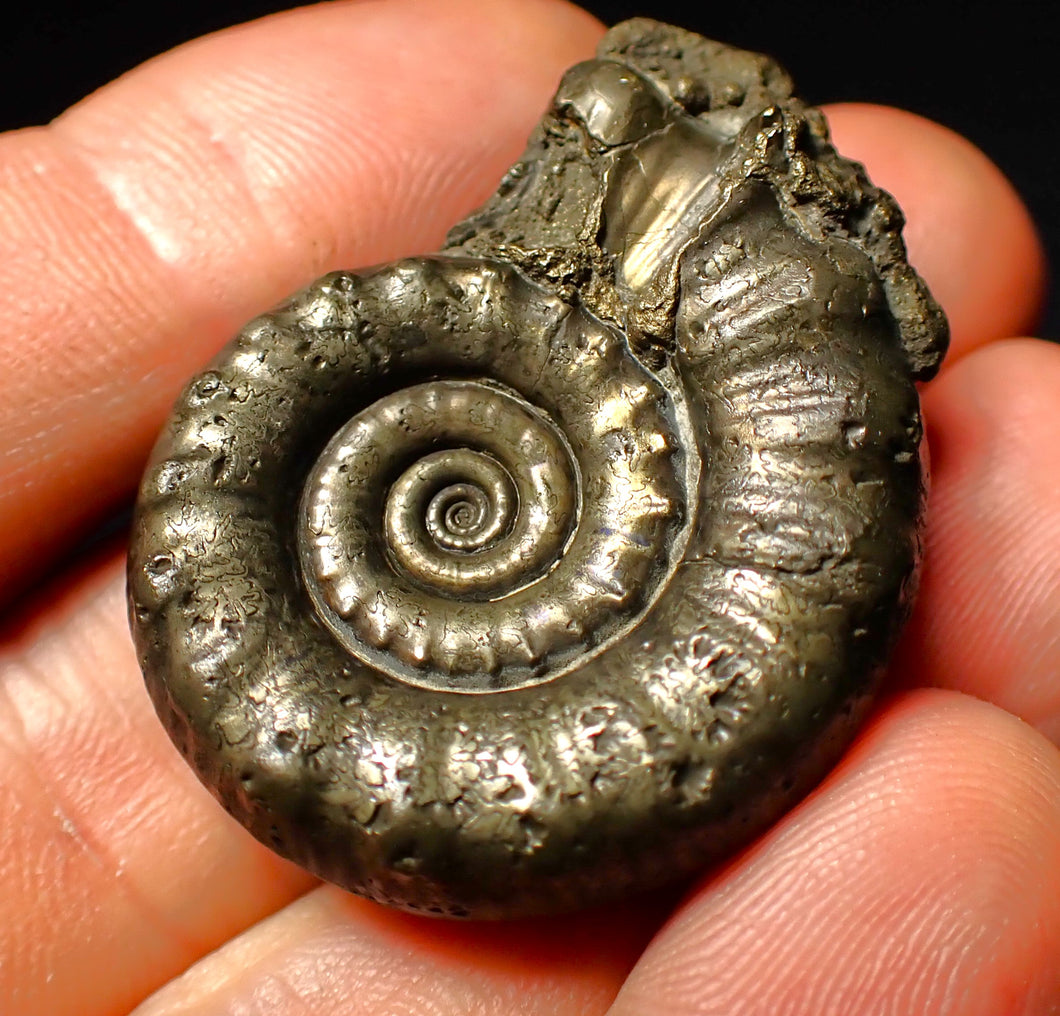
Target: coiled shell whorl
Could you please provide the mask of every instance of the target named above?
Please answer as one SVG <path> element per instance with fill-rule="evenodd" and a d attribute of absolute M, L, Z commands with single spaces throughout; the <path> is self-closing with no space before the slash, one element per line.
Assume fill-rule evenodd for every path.
<path fill-rule="evenodd" d="M 643 19 L 613 28 L 594 59 L 569 71 L 523 157 L 487 204 L 454 230 L 443 253 L 326 277 L 247 327 L 181 395 L 142 482 L 129 559 L 130 619 L 150 694 L 173 740 L 221 802 L 259 838 L 321 876 L 384 903 L 451 916 L 499 917 L 570 908 L 684 876 L 741 845 L 792 805 L 835 761 L 863 716 L 914 595 L 924 500 L 917 380 L 935 373 L 946 345 L 945 319 L 905 258 L 898 207 L 830 146 L 822 116 L 792 97 L 789 79 L 772 61 Z"/>

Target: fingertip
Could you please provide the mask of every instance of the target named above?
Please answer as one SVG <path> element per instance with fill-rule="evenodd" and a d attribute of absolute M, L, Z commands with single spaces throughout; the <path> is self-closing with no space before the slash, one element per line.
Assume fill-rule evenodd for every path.
<path fill-rule="evenodd" d="M 467 17 L 493 22 L 497 27 L 493 34 L 504 39 L 517 59 L 522 59 L 521 53 L 528 46 L 533 50 L 554 52 L 558 48 L 578 53 L 585 60 L 605 30 L 605 26 L 593 15 L 583 8 L 566 0 L 504 0 L 500 3 L 482 4 L 477 0 L 457 0 L 457 5 L 465 8 Z M 436 0 L 417 0 L 427 11 L 437 8 Z"/>
<path fill-rule="evenodd" d="M 1010 339 L 974 351 L 924 390 L 924 403 L 933 459 L 925 560 L 918 605 L 895 662 L 894 673 L 899 680 L 954 688 L 989 700 L 1018 715 L 1060 742 L 1060 536 L 1060 418 L 1055 397 L 1060 385 L 1060 346 L 1032 339 Z"/>
<path fill-rule="evenodd" d="M 219 809 L 167 741 L 150 706 L 129 637 L 125 609 L 123 556 L 113 555 L 54 585 L 50 604 L 42 599 L 38 618 L 25 618 L 0 648 L 0 808 L 8 820 L 0 834 L 0 876 L 6 920 L 0 924 L 0 1013 L 14 1012 L 2 1003 L 17 998 L 19 1016 L 91 1016 L 128 1011 L 144 996 L 204 954 L 306 890 L 314 879 L 254 840 Z"/>
<path fill-rule="evenodd" d="M 894 195 L 907 217 L 905 236 L 912 264 L 920 271 L 949 317 L 953 336 L 948 364 L 981 344 L 1033 330 L 1041 311 L 1045 295 L 1046 265 L 1043 247 L 1028 210 L 1002 171 L 974 144 L 944 126 L 903 110 L 864 104 L 838 104 L 826 108 L 835 145 L 841 153 L 866 165 L 872 181 Z"/>
<path fill-rule="evenodd" d="M 1060 944 L 1060 753 L 1031 728 L 994 707 L 951 692 L 921 691 L 896 698 L 881 711 L 840 768 L 808 800 L 734 864 L 699 889 L 649 947 L 621 993 L 611 1016 L 737 1012 L 745 1016 L 783 1012 L 896 1012 L 990 1016 L 1000 1012 L 1040 1012 L 1042 1002 L 1060 998 L 1060 978 L 1052 961 Z"/>
<path fill-rule="evenodd" d="M 212 35 L 162 55 L 92 95 L 46 128 L 4 136 L 0 159 L 8 186 L 0 189 L 0 315 L 9 324 L 0 346 L 11 369 L 0 420 L 6 456 L 0 466 L 0 601 L 12 598 L 131 489 L 156 429 L 180 387 L 242 323 L 329 269 L 352 268 L 439 248 L 449 227 L 487 197 L 520 151 L 567 65 L 590 56 L 602 29 L 590 16 L 561 0 L 344 2 L 292 10 Z"/>
<path fill-rule="evenodd" d="M 348 1013 L 353 998 L 358 1016 L 429 1013 L 436 1016 L 579 1016 L 606 1011 L 633 960 L 631 945 L 641 945 L 641 929 L 629 914 L 574 915 L 561 921 L 464 924 L 400 914 L 326 885 L 299 899 L 211 953 L 138 1007 L 138 1016 L 216 1016 L 221 1013 L 267 1013 L 271 1016 L 303 1016 L 307 1013 Z M 278 994 L 273 991 L 278 980 L 288 989 Z"/>

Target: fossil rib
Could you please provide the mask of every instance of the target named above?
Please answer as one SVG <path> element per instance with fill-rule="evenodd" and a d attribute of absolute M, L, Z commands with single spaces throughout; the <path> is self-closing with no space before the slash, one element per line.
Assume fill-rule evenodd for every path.
<path fill-rule="evenodd" d="M 386 903 L 451 916 L 498 917 L 569 908 L 677 878 L 734 849 L 779 816 L 833 764 L 863 715 L 914 594 L 924 496 L 916 380 L 932 376 L 946 347 L 945 319 L 905 257 L 897 205 L 829 145 L 822 115 L 792 97 L 789 79 L 771 60 L 640 19 L 613 28 L 594 59 L 569 70 L 525 154 L 487 204 L 454 229 L 443 253 L 327 277 L 248 326 L 181 395 L 142 483 L 129 562 L 130 618 L 150 694 L 172 738 L 219 800 L 260 839 L 327 879 Z"/>

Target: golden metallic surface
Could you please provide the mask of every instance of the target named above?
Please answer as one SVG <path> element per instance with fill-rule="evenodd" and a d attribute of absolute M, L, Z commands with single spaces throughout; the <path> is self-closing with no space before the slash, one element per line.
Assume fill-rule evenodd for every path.
<path fill-rule="evenodd" d="M 503 917 L 576 907 L 685 876 L 744 844 L 805 793 L 837 759 L 864 714 L 915 593 L 924 498 L 916 381 L 936 371 L 947 343 L 944 317 L 905 258 L 898 207 L 831 147 L 822 115 L 792 96 L 789 78 L 770 60 L 641 19 L 610 30 L 595 59 L 570 69 L 522 158 L 486 205 L 456 227 L 442 253 L 326 277 L 247 327 L 181 395 L 142 482 L 129 561 L 130 618 L 148 688 L 171 737 L 218 799 L 260 839 L 325 878 L 384 903 L 447 916 Z"/>

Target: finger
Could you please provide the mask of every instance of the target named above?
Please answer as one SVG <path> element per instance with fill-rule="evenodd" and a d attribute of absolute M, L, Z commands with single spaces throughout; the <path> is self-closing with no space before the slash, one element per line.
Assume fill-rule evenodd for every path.
<path fill-rule="evenodd" d="M 446 226 L 486 195 L 517 151 L 565 65 L 588 54 L 599 29 L 583 13 L 543 0 L 520 5 L 432 4 L 426 0 L 396 0 L 386 5 L 335 4 L 299 11 L 207 39 L 151 63 L 76 107 L 49 130 L 21 132 L 0 141 L 6 183 L 0 194 L 0 320 L 7 322 L 0 343 L 11 369 L 0 412 L 0 591 L 11 592 L 87 523 L 131 488 L 149 443 L 180 384 L 246 319 L 320 272 L 436 247 Z M 980 275 L 1000 260 L 1002 248 L 983 246 L 968 207 L 934 201 L 942 174 L 925 174 L 894 146 L 871 152 L 870 169 L 912 207 L 944 209 L 932 226 L 965 246 Z M 832 111 L 841 145 L 852 145 L 851 125 L 904 114 L 839 109 Z M 969 174 L 969 205 L 994 203 L 999 188 L 988 174 Z M 928 245 L 919 263 L 929 277 L 944 277 L 949 253 Z M 948 134 L 924 156 L 928 165 L 961 161 L 945 153 L 964 144 Z M 971 288 L 947 302 L 951 314 L 959 314 Z"/>
<path fill-rule="evenodd" d="M 0 828 L 0 886 L 6 915 L 0 926 L 0 1012 L 31 1016 L 116 1016 L 236 934 L 297 897 L 313 881 L 260 846 L 213 802 L 167 742 L 144 692 L 124 622 L 121 562 L 114 559 L 71 586 L 50 622 L 32 622 L 0 660 L 0 804 L 7 821 Z M 162 996 L 161 1011 L 247 1012 L 299 1013 L 295 1001 L 311 989 L 315 1012 L 347 1012 L 351 997 L 358 999 L 358 1013 L 391 1013 L 403 998 L 410 1014 L 429 1010 L 418 1001 L 433 998 L 431 1012 L 587 1014 L 605 1009 L 662 914 L 647 905 L 549 922 L 473 926 L 409 917 L 330 890 L 300 900 L 221 950 Z"/>
<path fill-rule="evenodd" d="M 518 153 L 565 67 L 589 55 L 601 28 L 584 11 L 550 0 L 485 5 L 472 0 L 393 0 L 386 4 L 334 3 L 294 11 L 198 41 L 153 61 L 86 100 L 48 128 L 17 132 L 0 140 L 0 351 L 7 366 L 0 408 L 0 592 L 9 595 L 82 527 L 130 490 L 162 418 L 182 382 L 247 319 L 327 269 L 359 265 L 438 247 L 448 226 L 486 197 Z"/>
<path fill-rule="evenodd" d="M 152 989 L 249 924 L 286 903 L 314 882 L 273 855 L 222 814 L 166 741 L 144 691 L 125 624 L 122 562 L 113 558 L 63 589 L 48 621 L 31 621 L 23 632 L 9 634 L 0 657 L 0 861 L 0 892 L 6 916 L 0 924 L 0 1012 L 31 1016 L 105 1016 L 125 1012 Z"/>
<path fill-rule="evenodd" d="M 1060 743 L 1060 408 L 1055 397 L 1060 388 L 1060 347 L 1036 340 L 1011 340 L 976 351 L 943 375 L 925 391 L 925 413 L 932 452 L 932 486 L 929 505 L 925 563 L 917 609 L 894 667 L 895 676 L 904 681 L 955 688 L 987 699 L 1019 715 Z"/>
<path fill-rule="evenodd" d="M 940 125 L 905 111 L 862 104 L 828 106 L 827 113 L 836 145 L 844 155 L 865 163 L 875 183 L 893 193 L 908 218 L 905 236 L 912 264 L 919 270 L 948 315 L 953 336 L 947 366 L 981 344 L 1034 331 L 1044 300 L 1046 272 L 1043 250 L 1027 209 L 1000 170 L 974 144 Z"/>
<path fill-rule="evenodd" d="M 393 913 L 329 887 L 314 892 L 257 925 L 196 965 L 137 1009 L 135 1016 L 216 1016 L 235 1012 L 243 1016 L 345 1016 L 354 1010 L 360 1016 L 429 1013 L 436 1016 L 602 1016 L 657 923 L 652 916 L 617 909 L 554 920 L 495 925 L 460 925 Z"/>
<path fill-rule="evenodd" d="M 830 780 L 768 836 L 695 893 L 651 944 L 620 994 L 610 1016 L 704 1016 L 716 1014 L 815 1016 L 825 1013 L 914 1013 L 918 1016 L 996 1016 L 1000 1013 L 1047 1014 L 1060 1001 L 1060 752 L 1028 727 L 994 707 L 952 693 L 919 692 L 891 705 Z"/>
<path fill-rule="evenodd" d="M 50 293 L 28 272 L 5 319 L 55 350 L 46 370 L 31 356 L 13 376 L 37 378 L 17 388 L 29 429 L 3 435 L 7 476 L 23 476 L 21 495 L 4 499 L 0 515 L 26 545 L 5 544 L 9 562 L 23 559 L 131 467 L 127 456 L 140 453 L 175 384 L 269 289 L 288 289 L 339 259 L 385 257 L 455 217 L 435 204 L 471 202 L 478 162 L 508 163 L 523 140 L 505 132 L 508 118 L 533 120 L 560 68 L 576 59 L 595 31 L 586 17 L 558 4 L 432 6 L 396 0 L 388 5 L 328 5 L 222 35 L 165 58 L 85 104 L 52 141 L 39 131 L 19 136 L 4 169 L 28 179 L 12 230 L 24 227 L 29 257 L 44 257 L 58 290 L 42 315 L 33 301 Z M 21 817 L 0 858 L 9 921 L 0 939 L 0 999 L 18 998 L 20 1013 L 87 1016 L 120 1011 L 226 937 L 302 890 L 307 881 L 261 850 L 210 803 L 165 744 L 146 702 L 128 643 L 118 565 L 100 605 L 82 605 L 46 635 L 47 651 L 29 650 L 1 676 L 5 798 Z M 401 214 L 382 210 L 390 186 L 424 199 Z M 317 214 L 334 216 L 334 244 L 310 221 L 304 234 L 285 223 Z M 260 112 L 253 150 L 242 152 L 236 141 Z M 253 266 L 257 247 L 266 279 L 236 271 L 241 259 Z M 44 463 L 22 475 L 14 448 Z M 294 135 L 276 155 L 268 142 L 282 137 L 282 120 Z M 54 804 L 68 783 L 78 789 L 64 811 Z M 198 206 L 189 205 L 190 177 L 200 189 Z M 195 130 L 194 111 L 212 122 Z M 449 147 L 431 155 L 439 137 Z M 236 181 L 254 179 L 243 194 Z M 42 420 L 49 399 L 58 407 Z"/>

